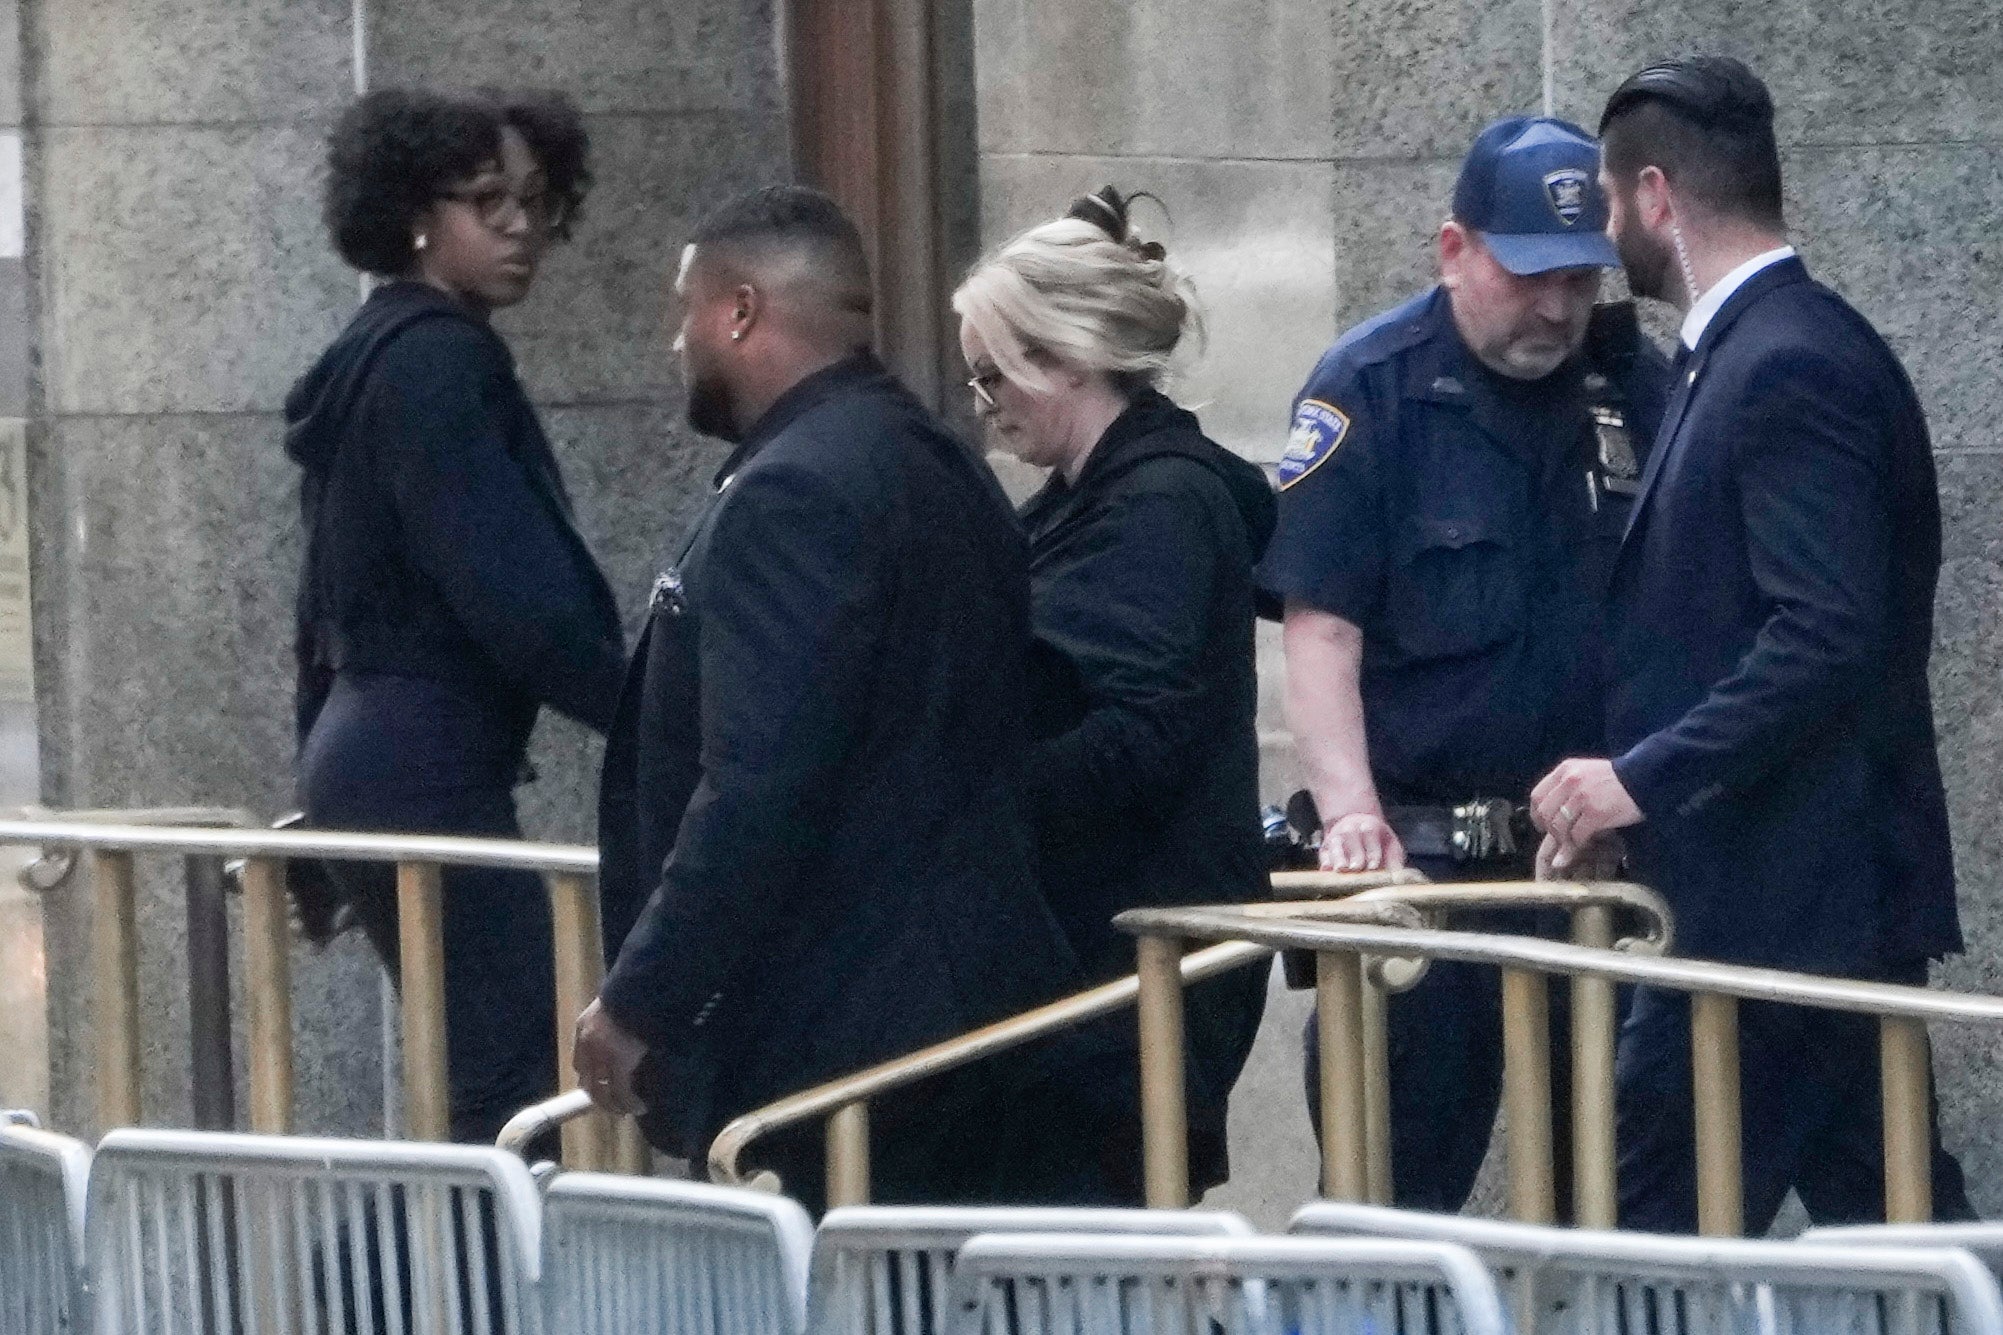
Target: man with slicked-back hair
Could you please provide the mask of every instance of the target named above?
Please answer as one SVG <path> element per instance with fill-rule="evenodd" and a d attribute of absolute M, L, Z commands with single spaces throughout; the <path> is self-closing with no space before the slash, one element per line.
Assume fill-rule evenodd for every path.
<path fill-rule="evenodd" d="M 684 312 L 679 338 L 692 425 L 737 446 L 717 474 L 707 509 L 661 570 L 608 742 L 600 810 L 606 940 L 615 960 L 598 1000 L 579 1022 L 577 1073 L 597 1101 L 614 1110 L 647 1109 L 643 1123 L 656 1146 L 699 1158 L 727 1121 L 775 1099 L 1036 1005 L 1076 983 L 1076 963 L 1035 887 L 1012 784 L 1025 723 L 1029 601 L 1026 544 L 994 479 L 871 355 L 871 283 L 857 230 L 823 194 L 784 185 L 733 200 L 704 223 L 685 253 L 676 289 Z M 874 1198 L 884 1201 L 1007 1199 L 1011 1192 L 987 1133 L 1011 1089 L 988 1062 L 883 1100 L 874 1117 Z M 790 1195 L 821 1203 L 820 1128 L 811 1124 L 753 1147 L 753 1161 L 778 1168 Z"/>
<path fill-rule="evenodd" d="M 1561 868 L 1610 830 L 1625 828 L 1635 872 L 1671 902 L 1679 952 L 1705 959 L 1924 985 L 1929 959 L 1962 949 L 1927 670 L 1942 528 L 1923 408 L 1896 357 L 1862 314 L 1812 277 L 1787 242 L 1772 99 L 1753 71 L 1730 57 L 1694 56 L 1646 67 L 1612 94 L 1601 127 L 1611 232 L 1635 292 L 1683 312 L 1672 393 L 1614 569 L 1607 757 L 1565 760 L 1533 792 L 1533 817 L 1546 834 L 1543 858 Z M 1699 1220 L 1695 1179 L 1689 1000 L 1673 991 L 1639 988 L 1623 1026 L 1618 1054 L 1621 1226 L 1685 1232 L 1703 1223 L 1763 1233 L 1791 1187 L 1818 1224 L 1883 1219 L 1885 1205 L 1877 1027 L 1870 1017 L 1751 1001 L 1738 1007 L 1744 1127 L 1744 1219 Z M 1933 1136 L 1934 1211 L 1944 1218 L 1970 1215 L 1961 1170 Z"/>

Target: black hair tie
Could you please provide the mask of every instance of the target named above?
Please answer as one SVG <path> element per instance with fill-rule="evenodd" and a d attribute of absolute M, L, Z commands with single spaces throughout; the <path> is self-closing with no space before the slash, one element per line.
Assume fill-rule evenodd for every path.
<path fill-rule="evenodd" d="M 1066 213 L 1067 217 L 1086 222 L 1101 229 L 1115 243 L 1125 243 L 1128 239 L 1126 204 L 1115 187 L 1109 185 L 1094 193 L 1081 196 L 1074 200 Z"/>

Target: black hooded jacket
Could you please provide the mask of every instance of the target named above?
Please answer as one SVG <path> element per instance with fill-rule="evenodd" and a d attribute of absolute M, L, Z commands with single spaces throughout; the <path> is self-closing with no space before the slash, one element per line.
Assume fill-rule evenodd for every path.
<path fill-rule="evenodd" d="M 558 467 L 504 342 L 487 324 L 451 297 L 422 283 L 397 281 L 377 289 L 286 400 L 287 452 L 304 470 L 300 502 L 307 544 L 297 605 L 298 731 L 304 741 L 335 671 L 350 670 L 421 676 L 465 687 L 518 710 L 546 704 L 602 732 L 613 714 L 623 669 L 623 639 L 614 596 L 575 527 Z"/>
<path fill-rule="evenodd" d="M 1094 448 L 1074 485 L 1057 475 L 1020 512 L 1030 538 L 1036 660 L 1032 746 L 1025 777 L 1044 891 L 1094 982 L 1133 972 L 1135 942 L 1109 925 L 1114 914 L 1132 907 L 1256 900 L 1267 888 L 1259 818 L 1253 567 L 1275 527 L 1276 501 L 1262 471 L 1204 437 L 1194 416 L 1151 389 L 1140 393 Z M 1264 977 L 1248 970 L 1198 991 L 1190 1004 L 1192 1126 L 1204 1121 L 1204 1105 L 1218 1118 L 1256 1030 L 1264 995 Z"/>

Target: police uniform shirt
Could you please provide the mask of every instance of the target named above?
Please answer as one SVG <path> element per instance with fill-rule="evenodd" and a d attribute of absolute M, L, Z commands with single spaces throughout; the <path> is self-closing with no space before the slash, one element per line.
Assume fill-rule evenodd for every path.
<path fill-rule="evenodd" d="M 1464 347 L 1445 290 L 1437 287 L 1352 330 L 1323 357 L 1297 401 L 1288 448 L 1279 468 L 1280 525 L 1259 572 L 1266 591 L 1342 617 L 1364 633 L 1361 687 L 1371 767 L 1383 801 L 1452 802 L 1483 795 L 1521 799 L 1535 779 L 1563 756 L 1603 752 L 1604 607 L 1607 584 L 1663 395 L 1667 365 L 1636 331 L 1608 375 L 1577 356 L 1540 382 L 1514 381 L 1489 371 Z"/>

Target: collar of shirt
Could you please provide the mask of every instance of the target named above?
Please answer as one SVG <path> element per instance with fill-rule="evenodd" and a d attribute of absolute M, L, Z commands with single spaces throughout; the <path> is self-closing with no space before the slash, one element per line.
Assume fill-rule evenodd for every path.
<path fill-rule="evenodd" d="M 1575 355 L 1546 377 L 1536 381 L 1512 380 L 1486 367 L 1464 342 L 1452 313 L 1450 297 L 1444 287 L 1435 288 L 1430 338 L 1411 363 L 1412 387 L 1422 399 L 1462 409 L 1487 438 L 1541 470 L 1550 460 L 1550 426 L 1580 409 L 1581 362 Z"/>
<path fill-rule="evenodd" d="M 1694 302 L 1681 326 L 1681 340 L 1685 347 L 1694 351 L 1708 325 L 1736 291 L 1763 269 L 1794 256 L 1796 252 L 1792 246 L 1784 245 L 1753 257 L 1729 272 Z"/>
<path fill-rule="evenodd" d="M 806 377 L 780 395 L 745 435 L 713 477 L 713 489 L 722 491 L 742 467 L 768 442 L 782 432 L 810 408 L 832 394 L 855 384 L 887 375 L 874 353 L 867 350 L 860 350 Z"/>

